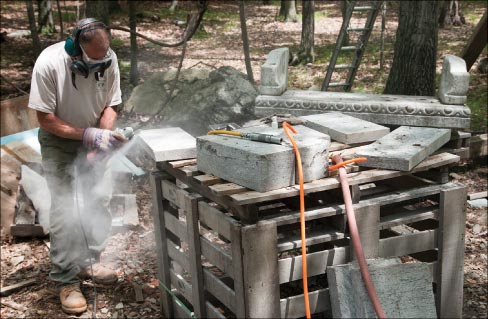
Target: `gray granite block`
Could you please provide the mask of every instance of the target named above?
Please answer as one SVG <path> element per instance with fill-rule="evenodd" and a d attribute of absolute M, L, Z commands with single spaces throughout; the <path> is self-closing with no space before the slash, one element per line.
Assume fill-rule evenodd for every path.
<path fill-rule="evenodd" d="M 368 267 L 381 305 L 387 318 L 437 318 L 434 296 L 432 286 L 432 274 L 427 263 L 407 263 L 403 264 L 396 258 L 390 259 L 367 260 Z M 375 312 L 366 290 L 357 262 L 344 265 L 327 267 L 327 273 L 332 310 L 334 318 L 376 318 Z"/>
<path fill-rule="evenodd" d="M 241 132 L 267 134 L 281 137 L 283 141 L 281 145 L 251 141 L 238 137 L 223 135 L 210 135 L 197 137 L 197 165 L 199 170 L 245 187 L 261 192 L 277 189 L 293 185 L 299 181 L 296 172 L 296 164 L 295 153 L 291 143 L 283 130 L 264 126 L 258 126 L 235 130 Z M 330 136 L 306 127 L 299 125 L 294 127 L 298 134 L 292 134 L 300 151 L 304 182 L 309 182 L 326 176 L 328 165 L 328 150 L 330 146 Z"/>
<path fill-rule="evenodd" d="M 466 105 L 450 105 L 442 104 L 437 98 L 426 96 L 412 96 L 332 92 L 288 90 L 279 96 L 260 95 L 256 98 L 254 112 L 256 116 L 261 117 L 279 113 L 300 116 L 330 112 L 339 112 L 378 124 L 449 128 L 469 128 L 471 111 Z"/>
<path fill-rule="evenodd" d="M 359 163 L 360 166 L 406 171 L 410 171 L 423 160 L 449 141 L 451 131 L 448 129 L 442 129 L 422 127 L 416 127 L 402 126 L 371 144 L 365 146 L 359 147 L 356 152 L 356 156 L 361 157 L 366 157 L 368 161 Z"/>
<path fill-rule="evenodd" d="M 444 58 L 440 80 L 439 89 L 439 98 L 443 104 L 449 104 L 464 105 L 467 100 L 467 94 L 469 87 L 469 74 L 467 70 L 465 61 L 461 58 L 453 55 L 446 55 Z"/>
<path fill-rule="evenodd" d="M 252 141 L 228 135 L 208 135 L 197 137 L 197 166 L 199 171 L 214 175 L 228 181 L 260 192 L 264 192 L 289 186 L 295 184 L 295 168 L 294 155 L 290 147 L 285 145 L 271 144 Z"/>
<path fill-rule="evenodd" d="M 143 147 L 151 156 L 156 162 L 178 160 L 192 158 L 196 158 L 196 139 L 185 131 L 178 127 L 167 128 L 143 130 L 136 135 L 137 143 Z"/>
<path fill-rule="evenodd" d="M 380 125 L 338 112 L 330 112 L 326 113 L 304 116 L 299 118 L 306 120 L 305 126 L 309 127 L 320 132 L 330 135 L 331 139 L 343 143 L 350 144 L 368 142 L 374 141 L 389 133 L 391 129 Z"/>
<path fill-rule="evenodd" d="M 261 83 L 260 90 L 261 94 L 274 95 L 281 95 L 287 89 L 288 79 L 288 72 L 289 48 L 280 48 L 271 51 L 268 55 L 266 62 L 261 66 Z"/>
<path fill-rule="evenodd" d="M 330 146 L 331 139 L 329 135 L 320 132 L 302 125 L 293 126 L 298 133 L 292 135 L 298 147 L 300 154 L 302 166 L 304 183 L 323 178 L 327 175 L 328 161 L 328 150 Z M 256 132 L 278 136 L 282 137 L 283 141 L 283 145 L 286 145 L 293 149 L 292 143 L 282 128 L 277 129 L 266 126 L 246 128 L 237 130 L 243 132 Z M 298 172 L 295 177 L 296 183 L 299 183 Z"/>

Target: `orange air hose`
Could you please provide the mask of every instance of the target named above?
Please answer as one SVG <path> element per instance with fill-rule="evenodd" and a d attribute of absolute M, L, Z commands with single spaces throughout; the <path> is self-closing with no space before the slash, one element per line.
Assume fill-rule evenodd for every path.
<path fill-rule="evenodd" d="M 378 298 L 375 287 L 368 270 L 366 261 L 360 240 L 359 234 L 353 209 L 352 201 L 347 177 L 347 173 L 344 166 L 346 162 L 343 162 L 340 155 L 334 155 L 332 158 L 333 162 L 337 164 L 331 167 L 335 166 L 339 167 L 339 176 L 343 194 L 351 240 L 360 269 L 361 274 L 368 294 L 375 310 L 377 317 L 381 319 L 386 318 L 386 316 Z M 350 162 L 355 160 L 351 160 Z"/>
<path fill-rule="evenodd" d="M 209 135 L 221 134 L 237 136 L 242 136 L 242 134 L 243 133 L 234 131 L 220 130 L 213 130 L 206 133 Z"/>
<path fill-rule="evenodd" d="M 301 161 L 301 157 L 296 143 L 289 130 L 296 134 L 296 130 L 289 124 L 284 121 L 282 125 L 285 132 L 293 146 L 295 153 L 297 163 L 297 167 L 299 179 L 300 191 L 300 215 L 301 237 L 302 264 L 302 275 L 304 295 L 304 301 L 306 314 L 306 318 L 311 319 L 310 308 L 308 290 L 308 281 L 306 251 L 305 223 L 305 213 L 304 196 L 303 173 Z"/>

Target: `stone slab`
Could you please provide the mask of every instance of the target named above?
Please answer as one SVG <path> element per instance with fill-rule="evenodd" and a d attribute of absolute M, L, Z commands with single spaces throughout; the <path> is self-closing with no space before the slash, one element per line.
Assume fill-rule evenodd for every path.
<path fill-rule="evenodd" d="M 289 48 L 280 48 L 271 51 L 268 55 L 266 62 L 261 66 L 261 81 L 260 90 L 261 94 L 274 95 L 281 95 L 287 89 L 288 81 L 288 72 Z"/>
<path fill-rule="evenodd" d="M 327 112 L 339 112 L 378 124 L 447 128 L 468 128 L 470 124 L 470 109 L 463 105 L 450 105 L 442 104 L 437 98 L 426 96 L 411 96 L 351 93 L 292 90 L 287 90 L 281 96 L 259 95 L 255 101 L 254 112 L 256 116 L 261 117 L 279 113 L 284 114 L 291 114 L 295 116 L 302 116 Z"/>
<path fill-rule="evenodd" d="M 185 131 L 178 127 L 171 128 L 167 128 L 143 130 L 134 137 L 137 139 L 134 143 L 140 145 L 149 152 L 150 156 L 157 162 L 178 160 L 196 157 L 196 139 Z"/>
<path fill-rule="evenodd" d="M 427 263 L 407 263 L 403 264 L 396 259 L 389 259 L 367 260 L 368 267 L 381 304 L 387 318 L 437 318 L 434 296 L 432 286 L 432 274 Z M 327 274 L 332 308 L 333 318 L 377 318 L 364 285 L 357 262 L 349 264 L 327 267 Z"/>
<path fill-rule="evenodd" d="M 320 132 L 330 135 L 331 139 L 346 144 L 351 144 L 369 142 L 375 141 L 380 138 L 389 133 L 391 129 L 380 125 L 338 112 L 329 112 L 327 113 L 303 116 L 299 118 L 306 120 L 305 126 L 309 127 Z"/>
<path fill-rule="evenodd" d="M 238 137 L 226 135 L 211 135 L 197 137 L 197 168 L 201 171 L 259 192 L 264 192 L 293 185 L 298 182 L 294 149 L 283 129 L 278 129 L 263 125 L 254 127 L 242 128 L 235 131 L 266 134 L 282 137 L 283 141 L 281 145 L 251 141 Z M 304 183 L 326 177 L 328 164 L 328 150 L 330 146 L 330 136 L 301 125 L 293 126 L 297 132 L 293 136 L 299 148 L 302 163 Z"/>
<path fill-rule="evenodd" d="M 402 126 L 373 143 L 365 146 L 359 147 L 356 152 L 356 156 L 361 157 L 366 157 L 368 161 L 359 163 L 360 166 L 406 171 L 410 171 L 418 164 L 450 140 L 450 130 L 424 127 L 416 127 Z"/>
<path fill-rule="evenodd" d="M 295 184 L 295 162 L 294 155 L 290 147 L 286 145 L 271 144 L 252 141 L 233 136 L 225 135 L 207 135 L 197 137 L 197 167 L 199 171 L 214 175 L 228 181 L 260 192 L 264 192 L 289 186 Z"/>
<path fill-rule="evenodd" d="M 467 94 L 469 87 L 469 73 L 467 72 L 466 63 L 462 58 L 452 55 L 446 55 L 444 58 L 443 63 L 439 86 L 439 98 L 443 104 L 449 104 L 464 105 L 467 100 Z"/>
<path fill-rule="evenodd" d="M 299 149 L 302 164 L 303 178 L 304 182 L 308 182 L 326 177 L 328 165 L 328 151 L 330 147 L 331 139 L 329 135 L 307 127 L 302 125 L 297 125 L 293 126 L 298 133 L 292 135 Z M 292 148 L 292 144 L 288 137 L 282 128 L 278 129 L 266 126 L 263 126 L 258 128 L 254 127 L 239 129 L 236 131 L 247 132 L 256 132 L 258 129 L 260 133 L 280 136 L 283 140 L 283 145 L 286 145 Z M 296 173 L 295 178 L 296 183 L 299 183 L 298 173 Z"/>

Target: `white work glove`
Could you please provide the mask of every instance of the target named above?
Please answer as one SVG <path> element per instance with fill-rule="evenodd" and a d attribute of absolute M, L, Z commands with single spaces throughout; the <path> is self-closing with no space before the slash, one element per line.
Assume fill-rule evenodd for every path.
<path fill-rule="evenodd" d="M 91 127 L 85 129 L 82 140 L 83 141 L 83 145 L 89 149 L 95 149 L 103 151 L 109 151 L 115 149 L 119 147 L 128 140 L 122 133 L 105 129 L 102 129 Z"/>

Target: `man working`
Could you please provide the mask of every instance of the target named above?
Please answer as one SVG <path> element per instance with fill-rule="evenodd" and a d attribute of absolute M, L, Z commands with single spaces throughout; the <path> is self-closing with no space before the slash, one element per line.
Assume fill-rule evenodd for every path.
<path fill-rule="evenodd" d="M 110 48 L 110 35 L 102 22 L 90 18 L 81 21 L 67 40 L 48 47 L 38 57 L 33 70 L 29 103 L 29 107 L 37 111 L 37 117 L 40 124 L 39 136 L 44 174 L 47 180 L 51 195 L 50 228 L 51 249 L 50 254 L 52 266 L 50 277 L 60 287 L 60 298 L 63 311 L 70 314 L 83 313 L 87 308 L 86 301 L 80 289 L 80 278 L 92 276 L 96 283 L 113 284 L 118 280 L 115 271 L 103 266 L 99 262 L 100 253 L 105 247 L 111 228 L 111 217 L 108 207 L 112 190 L 111 185 L 110 170 L 106 166 L 107 161 L 89 162 L 86 157 L 95 152 L 101 155 L 118 147 L 126 140 L 123 134 L 112 131 L 117 114 L 115 109 L 121 102 L 120 78 L 116 54 Z"/>

